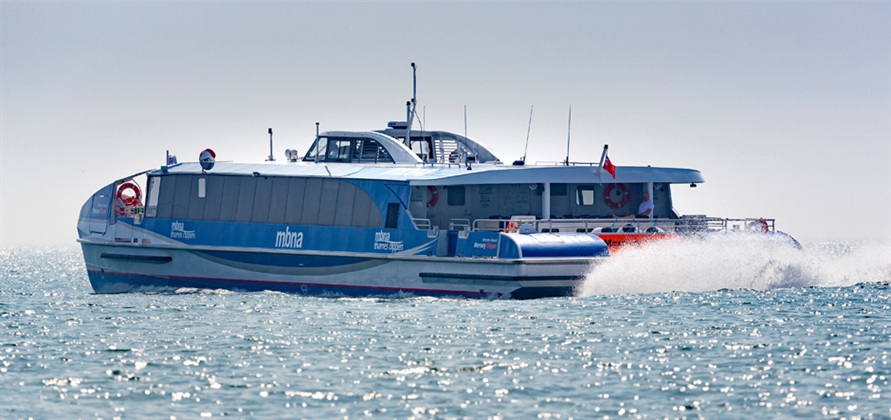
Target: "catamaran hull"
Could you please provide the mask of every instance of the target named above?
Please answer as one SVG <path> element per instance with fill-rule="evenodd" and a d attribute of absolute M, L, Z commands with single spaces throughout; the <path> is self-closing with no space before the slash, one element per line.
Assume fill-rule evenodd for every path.
<path fill-rule="evenodd" d="M 244 291 L 275 291 L 308 295 L 363 297 L 375 296 L 392 297 L 419 296 L 525 299 L 576 295 L 583 284 L 590 269 L 605 258 L 516 259 L 512 260 L 484 259 L 459 259 L 452 257 L 397 256 L 368 256 L 292 253 L 229 249 L 215 249 L 155 248 L 125 244 L 104 244 L 81 241 L 91 287 L 97 293 L 116 293 L 173 290 L 187 288 Z"/>

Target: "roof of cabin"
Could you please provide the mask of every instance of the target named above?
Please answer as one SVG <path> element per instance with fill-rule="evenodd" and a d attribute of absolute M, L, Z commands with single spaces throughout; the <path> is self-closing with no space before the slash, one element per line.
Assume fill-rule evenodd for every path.
<path fill-rule="evenodd" d="M 469 151 L 475 154 L 478 162 L 493 162 L 501 160 L 488 148 L 476 141 L 464 136 L 446 131 L 432 131 L 412 130 L 410 135 L 413 140 L 428 138 L 434 141 L 434 152 L 439 155 L 441 147 L 446 154 L 450 153 L 445 148 L 443 140 L 451 140 L 461 145 Z M 405 129 L 387 128 L 389 129 L 377 131 L 378 132 L 394 138 L 405 137 Z"/>
<path fill-rule="evenodd" d="M 259 176 L 293 176 L 402 181 L 409 181 L 411 185 L 428 186 L 488 184 L 559 183 L 639 183 L 646 182 L 669 183 L 703 183 L 704 179 L 698 170 L 677 168 L 638 167 L 621 166 L 616 168 L 616 179 L 592 166 L 577 166 L 535 165 L 517 166 L 498 164 L 476 164 L 470 170 L 459 164 L 417 164 L 413 165 L 395 164 L 361 164 L 298 162 L 280 163 L 273 162 L 251 163 L 217 162 L 209 174 L 251 175 L 255 173 Z M 202 174 L 202 169 L 198 162 L 189 162 L 168 167 L 167 172 L 173 174 Z M 152 175 L 163 175 L 163 170 L 154 170 Z"/>

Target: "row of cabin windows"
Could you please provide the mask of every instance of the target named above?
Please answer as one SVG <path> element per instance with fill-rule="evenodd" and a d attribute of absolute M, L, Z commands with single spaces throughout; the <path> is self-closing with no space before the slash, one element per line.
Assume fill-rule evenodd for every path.
<path fill-rule="evenodd" d="M 595 185 L 578 185 L 576 188 L 575 200 L 577 205 L 582 206 L 593 206 L 595 203 Z M 464 206 L 466 202 L 465 195 L 465 186 L 450 186 L 446 188 L 447 194 L 447 202 L 449 206 Z M 563 183 L 551 184 L 551 196 L 567 196 L 567 184 Z M 542 195 L 543 187 L 536 187 L 536 195 Z"/>
<path fill-rule="evenodd" d="M 595 185 L 587 184 L 582 184 L 575 187 L 575 204 L 579 206 L 591 206 L 595 205 Z M 550 195 L 553 197 L 564 196 L 568 196 L 568 184 L 562 183 L 554 183 L 550 185 Z M 543 186 L 538 185 L 534 193 L 540 197 L 543 193 Z"/>
<path fill-rule="evenodd" d="M 458 186 L 445 186 L 437 187 L 431 186 L 426 188 L 433 189 L 438 194 L 445 194 L 447 204 L 450 206 L 464 206 L 466 203 L 466 186 L 460 185 Z M 427 199 L 423 187 L 412 190 L 410 198 L 411 202 L 418 202 Z M 437 195 L 437 201 L 440 197 Z"/>
<path fill-rule="evenodd" d="M 386 149 L 379 144 L 376 140 L 364 138 L 319 137 L 304 157 L 304 161 L 334 162 L 343 163 L 353 162 L 354 163 L 393 163 L 394 161 L 392 157 Z"/>
<path fill-rule="evenodd" d="M 153 178 L 151 182 L 152 191 L 151 196 L 157 195 L 157 206 L 150 200 L 146 213 L 147 217 L 194 220 L 334 226 L 379 227 L 384 224 L 381 212 L 377 205 L 365 191 L 346 181 L 336 179 L 221 175 L 167 175 Z"/>

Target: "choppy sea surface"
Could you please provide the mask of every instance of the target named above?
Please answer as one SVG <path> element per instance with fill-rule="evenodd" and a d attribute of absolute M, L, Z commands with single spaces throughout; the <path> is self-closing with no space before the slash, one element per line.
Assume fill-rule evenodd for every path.
<path fill-rule="evenodd" d="M 527 301 L 485 301 L 420 298 L 386 299 L 317 298 L 271 293 L 183 290 L 117 295 L 93 295 L 78 247 L 0 249 L 0 418 L 117 418 L 188 419 L 205 417 L 347 419 L 384 418 L 545 418 L 549 419 L 644 418 L 890 418 L 891 412 L 891 248 L 887 243 L 833 242 L 804 244 L 804 251 L 749 242 L 657 244 L 624 251 L 591 271 L 583 296 Z"/>

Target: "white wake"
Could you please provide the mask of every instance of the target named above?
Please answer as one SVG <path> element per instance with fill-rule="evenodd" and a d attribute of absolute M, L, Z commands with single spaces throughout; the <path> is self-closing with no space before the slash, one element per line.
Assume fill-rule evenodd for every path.
<path fill-rule="evenodd" d="M 699 239 L 676 239 L 654 242 L 638 247 L 626 247 L 612 255 L 609 261 L 594 267 L 588 276 L 582 295 L 651 293 L 673 291 L 697 292 L 724 289 L 750 289 L 763 290 L 776 288 L 850 286 L 858 283 L 891 282 L 891 244 L 875 242 L 830 242 L 803 244 L 803 249 L 798 249 L 782 238 L 759 235 L 746 235 L 732 236 L 715 235 Z"/>

